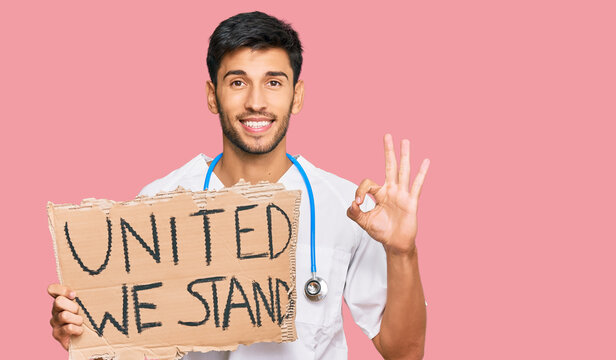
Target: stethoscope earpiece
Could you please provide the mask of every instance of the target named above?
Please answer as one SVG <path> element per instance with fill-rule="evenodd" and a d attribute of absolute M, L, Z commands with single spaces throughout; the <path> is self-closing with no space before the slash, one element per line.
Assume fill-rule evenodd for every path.
<path fill-rule="evenodd" d="M 306 283 L 304 288 L 306 297 L 312 301 L 320 301 L 326 296 L 328 291 L 327 284 L 324 280 L 316 275 L 315 237 L 315 209 L 314 198 L 312 188 L 308 178 L 302 166 L 294 157 L 287 153 L 286 155 L 291 162 L 295 165 L 303 179 L 307 190 L 310 206 L 310 220 L 311 218 L 310 229 L 311 270 L 312 276 Z M 222 157 L 222 152 L 210 163 L 205 179 L 203 189 L 204 191 L 208 189 L 210 180 L 215 166 Z"/>

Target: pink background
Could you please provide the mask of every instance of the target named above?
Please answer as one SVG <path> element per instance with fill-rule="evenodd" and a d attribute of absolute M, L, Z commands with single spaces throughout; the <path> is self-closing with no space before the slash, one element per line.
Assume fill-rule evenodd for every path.
<path fill-rule="evenodd" d="M 616 26 L 613 1 L 418 1 L 407 5 L 380 3 L 376 6 L 333 2 L 281 2 L 225 1 L 219 4 L 203 1 L 72 1 L 4 2 L 0 7 L 0 103 L 3 188 L 1 269 L 3 358 L 64 358 L 66 354 L 51 337 L 49 323 L 51 301 L 45 292 L 48 284 L 57 280 L 45 209 L 46 202 L 77 202 L 86 197 L 129 200 L 146 184 L 185 163 L 198 153 L 215 154 L 222 149 L 218 121 L 206 108 L 204 90 L 207 74 L 205 60 L 208 38 L 219 21 L 238 12 L 259 9 L 293 22 L 304 43 L 306 95 L 303 113 L 291 119 L 289 152 L 302 154 L 321 167 L 357 182 L 366 177 L 384 180 L 381 134 L 392 131 L 396 140 L 411 138 L 413 167 L 427 156 L 432 162 L 420 204 L 419 252 L 422 277 L 429 306 L 426 359 L 614 359 L 615 315 L 615 212 Z M 378 357 L 367 337 L 347 320 L 350 359 L 370 359 Z"/>

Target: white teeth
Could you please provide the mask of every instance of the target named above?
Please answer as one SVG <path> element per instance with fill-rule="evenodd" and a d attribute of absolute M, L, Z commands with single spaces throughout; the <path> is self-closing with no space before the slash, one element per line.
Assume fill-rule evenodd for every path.
<path fill-rule="evenodd" d="M 260 128 L 268 125 L 272 122 L 270 121 L 247 121 L 243 122 L 243 124 L 251 128 Z"/>

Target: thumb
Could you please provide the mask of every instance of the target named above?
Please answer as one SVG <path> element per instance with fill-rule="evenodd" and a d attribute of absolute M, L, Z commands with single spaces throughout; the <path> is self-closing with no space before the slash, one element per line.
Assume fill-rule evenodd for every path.
<path fill-rule="evenodd" d="M 351 205 L 347 210 L 347 216 L 352 220 L 356 222 L 362 229 L 366 230 L 366 229 L 368 222 L 368 217 L 369 217 L 367 213 L 362 211 L 356 201 L 353 201 Z"/>

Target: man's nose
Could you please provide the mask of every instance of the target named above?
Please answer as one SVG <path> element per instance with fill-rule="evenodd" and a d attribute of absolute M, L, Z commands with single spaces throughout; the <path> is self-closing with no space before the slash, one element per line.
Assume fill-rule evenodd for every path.
<path fill-rule="evenodd" d="M 264 111 L 267 106 L 265 96 L 263 89 L 256 87 L 251 87 L 245 103 L 245 108 L 250 110 L 257 111 Z"/>

